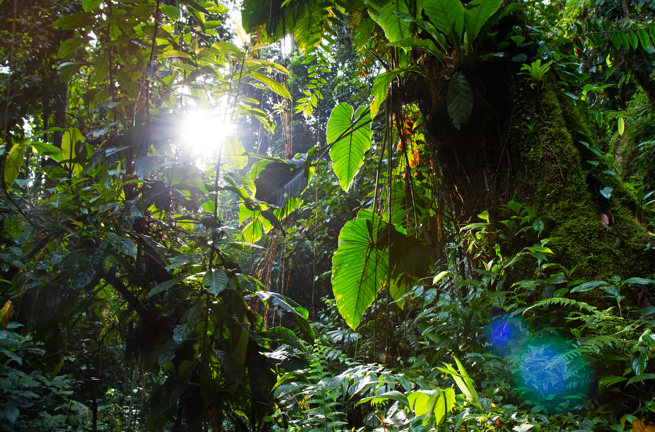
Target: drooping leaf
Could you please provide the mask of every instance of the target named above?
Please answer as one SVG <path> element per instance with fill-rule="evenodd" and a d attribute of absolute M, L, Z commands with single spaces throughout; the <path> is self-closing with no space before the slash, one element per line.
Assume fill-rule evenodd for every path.
<path fill-rule="evenodd" d="M 463 33 L 464 19 L 465 10 L 460 0 L 427 0 L 424 5 L 425 11 L 428 16 L 437 29 L 447 36 L 454 30 L 457 35 L 461 37 Z"/>
<path fill-rule="evenodd" d="M 391 43 L 389 43 L 388 46 L 398 46 L 404 48 L 419 48 L 434 55 L 439 61 L 443 63 L 444 59 L 443 54 L 430 39 L 419 39 L 414 37 L 410 37 Z"/>
<path fill-rule="evenodd" d="M 375 246 L 373 227 L 370 220 L 358 219 L 347 222 L 342 229 L 339 236 L 338 248 L 333 257 L 332 280 L 333 289 L 339 312 L 351 328 L 355 329 L 359 324 L 364 313 L 373 301 L 376 294 L 386 281 L 387 271 L 387 251 Z"/>
<path fill-rule="evenodd" d="M 397 68 L 391 71 L 380 74 L 375 78 L 371 93 L 373 97 L 373 100 L 371 104 L 371 117 L 374 118 L 378 115 L 379 109 L 386 97 L 388 88 L 394 79 L 405 72 L 415 72 L 423 74 L 425 73 L 417 66 L 411 66 L 406 68 Z"/>
<path fill-rule="evenodd" d="M 178 277 L 158 284 L 152 288 L 148 294 L 148 298 L 149 298 L 157 294 L 174 286 L 179 283 L 187 277 Z"/>
<path fill-rule="evenodd" d="M 136 244 L 131 240 L 127 238 L 118 236 L 117 234 L 111 232 L 107 232 L 105 238 L 114 248 L 118 252 L 122 253 L 136 259 L 137 252 L 138 252 Z"/>
<path fill-rule="evenodd" d="M 392 42 L 398 41 L 407 38 L 411 35 L 410 28 L 410 24 L 393 13 L 394 12 L 409 14 L 409 8 L 404 0 L 368 0 L 367 3 L 369 13 L 374 20 L 382 27 L 388 40 Z"/>
<path fill-rule="evenodd" d="M 160 8 L 164 15 L 165 15 L 172 20 L 175 21 L 180 19 L 180 10 L 178 6 L 173 6 L 162 4 Z"/>
<path fill-rule="evenodd" d="M 38 152 L 46 155 L 58 162 L 62 162 L 64 159 L 63 151 L 59 148 L 51 144 L 49 144 L 35 141 L 29 144 Z"/>
<path fill-rule="evenodd" d="M 264 229 L 261 217 L 254 218 L 243 228 L 242 233 L 245 241 L 249 243 L 254 243 L 262 237 Z"/>
<path fill-rule="evenodd" d="M 66 168 L 71 170 L 74 175 L 79 178 L 82 174 L 84 168 L 82 164 L 72 162 L 77 156 L 76 147 L 77 143 L 84 140 L 84 135 L 76 128 L 70 128 L 65 131 L 62 137 L 62 143 L 61 148 L 65 160 L 72 161 L 65 165 Z"/>
<path fill-rule="evenodd" d="M 299 154 L 293 159 L 283 162 L 270 162 L 266 164 L 256 178 L 255 183 L 257 189 L 256 198 L 279 208 L 283 208 L 288 199 L 300 196 L 307 186 L 309 179 L 309 173 L 306 174 L 304 164 L 307 156 L 303 154 Z"/>
<path fill-rule="evenodd" d="M 226 138 L 224 150 L 226 157 L 228 161 L 234 168 L 239 170 L 245 167 L 248 163 L 248 156 L 242 144 L 235 138 L 230 136 Z"/>
<path fill-rule="evenodd" d="M 473 43 L 482 28 L 489 19 L 499 8 L 503 2 L 503 0 L 475 0 L 467 4 L 464 14 L 464 20 L 469 44 Z"/>
<path fill-rule="evenodd" d="M 435 422 L 438 426 L 444 421 L 447 415 L 452 409 L 454 405 L 455 399 L 455 393 L 454 389 L 450 388 L 446 388 L 441 391 L 436 397 L 437 398 L 434 409 Z"/>
<path fill-rule="evenodd" d="M 330 13 L 324 8 L 314 8 L 303 15 L 298 21 L 294 28 L 294 37 L 299 47 L 306 50 L 310 51 L 316 48 L 321 42 L 323 38 L 327 33 L 325 30 L 329 24 L 328 18 Z"/>
<path fill-rule="evenodd" d="M 471 87 L 463 72 L 458 71 L 450 79 L 447 95 L 447 107 L 448 113 L 456 129 L 460 130 L 462 124 L 467 124 L 471 115 L 473 107 L 473 95 Z"/>
<path fill-rule="evenodd" d="M 352 106 L 346 103 L 341 103 L 334 108 L 328 121 L 326 134 L 328 142 L 333 144 L 329 154 L 333 162 L 333 170 L 339 179 L 339 183 L 344 190 L 348 191 L 355 176 L 363 163 L 365 153 L 372 145 L 372 132 L 370 126 L 371 118 L 369 113 L 360 118 L 367 107 L 360 107 L 354 114 Z M 347 133 L 344 137 L 336 141 L 343 133 Z"/>
<path fill-rule="evenodd" d="M 149 173 L 153 171 L 161 165 L 161 158 L 158 156 L 143 156 L 135 159 L 135 170 L 137 175 L 140 179 L 144 179 Z"/>
<path fill-rule="evenodd" d="M 20 143 L 13 145 L 5 161 L 4 172 L 4 181 L 7 188 L 11 187 L 18 175 L 20 168 L 23 163 L 26 146 L 25 144 Z"/>
<path fill-rule="evenodd" d="M 223 269 L 214 269 L 206 272 L 203 278 L 203 284 L 209 293 L 215 296 L 221 292 L 227 287 L 228 281 L 228 277 Z"/>
<path fill-rule="evenodd" d="M 435 390 L 428 391 L 422 390 L 424 391 L 417 391 L 413 392 L 408 395 L 408 401 L 416 416 L 420 416 L 426 414 L 428 410 L 430 398 L 432 396 L 435 394 Z"/>
<path fill-rule="evenodd" d="M 255 72 L 252 72 L 248 75 L 252 78 L 265 84 L 268 88 L 282 97 L 290 99 L 291 97 L 289 92 L 283 85 L 272 78 L 266 75 Z"/>
<path fill-rule="evenodd" d="M 648 31 L 644 29 L 640 29 L 637 31 L 639 39 L 643 49 L 647 50 L 650 48 L 651 44 L 650 38 L 648 34 Z"/>

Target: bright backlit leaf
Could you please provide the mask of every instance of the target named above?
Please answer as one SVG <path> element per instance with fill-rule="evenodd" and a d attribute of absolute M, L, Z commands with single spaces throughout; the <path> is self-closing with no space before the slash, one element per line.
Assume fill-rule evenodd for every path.
<path fill-rule="evenodd" d="M 339 183 L 344 190 L 348 191 L 356 175 L 363 163 L 365 153 L 372 145 L 371 117 L 369 112 L 362 116 L 367 107 L 360 107 L 354 114 L 352 106 L 346 103 L 341 103 L 334 108 L 327 125 L 327 141 L 333 145 L 330 151 L 330 156 L 333 162 L 333 170 L 339 179 Z"/>

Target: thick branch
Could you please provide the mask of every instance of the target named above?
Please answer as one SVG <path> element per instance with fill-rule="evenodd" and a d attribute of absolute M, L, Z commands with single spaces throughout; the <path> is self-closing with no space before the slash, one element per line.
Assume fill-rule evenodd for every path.
<path fill-rule="evenodd" d="M 102 277 L 117 290 L 122 296 L 135 310 L 139 315 L 139 316 L 143 318 L 148 316 L 149 312 L 139 301 L 134 295 L 123 283 L 116 275 L 116 269 L 112 267 L 112 269 Z"/>

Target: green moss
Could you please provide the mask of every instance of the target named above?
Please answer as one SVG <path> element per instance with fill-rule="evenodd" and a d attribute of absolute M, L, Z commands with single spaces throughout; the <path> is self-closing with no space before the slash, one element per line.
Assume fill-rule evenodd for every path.
<path fill-rule="evenodd" d="M 617 180 L 595 176 L 593 180 L 586 177 L 580 157 L 586 148 L 574 140 L 574 136 L 589 136 L 581 117 L 573 104 L 559 98 L 551 86 L 538 91 L 524 91 L 515 99 L 521 102 L 515 107 L 514 118 L 532 121 L 532 127 L 517 124 L 511 140 L 521 163 L 517 186 L 517 199 L 528 202 L 542 214 L 553 218 L 547 237 L 559 238 L 555 248 L 559 262 L 569 269 L 575 268 L 574 277 L 595 280 L 601 280 L 617 275 L 623 278 L 635 276 L 647 276 L 652 273 L 655 260 L 651 251 L 644 251 L 647 233 L 634 220 L 630 209 L 634 199 L 622 184 L 610 183 Z M 608 200 L 599 194 L 595 182 L 614 184 L 613 196 Z M 601 224 L 602 215 L 606 215 L 610 221 L 609 227 Z"/>

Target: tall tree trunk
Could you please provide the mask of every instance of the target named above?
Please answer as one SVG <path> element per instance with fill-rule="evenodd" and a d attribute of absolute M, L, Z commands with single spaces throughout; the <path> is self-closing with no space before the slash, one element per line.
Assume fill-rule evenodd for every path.
<path fill-rule="evenodd" d="M 551 82 L 530 87 L 525 78 L 517 76 L 519 64 L 506 59 L 464 64 L 460 69 L 471 83 L 474 96 L 474 108 L 469 122 L 457 131 L 448 115 L 446 97 L 449 82 L 439 64 L 428 58 L 422 66 L 430 78 L 417 75 L 407 79 L 401 92 L 407 101 L 417 101 L 424 116 L 426 141 L 431 145 L 433 162 L 441 171 L 445 192 L 461 221 L 478 221 L 476 215 L 488 209 L 493 223 L 509 218 L 499 209 L 501 205 L 513 200 L 531 205 L 547 221 L 544 236 L 560 239 L 553 243 L 557 261 L 569 269 L 576 268 L 574 278 L 603 279 L 617 275 L 623 277 L 650 275 L 655 261 L 655 250 L 646 248 L 648 233 L 634 221 L 634 198 L 614 176 L 596 171 L 587 162 L 595 157 L 586 145 L 593 146 L 593 137 L 586 129 L 584 119 L 571 99 L 553 82 L 553 71 L 549 72 Z M 601 194 L 600 190 L 608 186 L 613 188 L 609 200 Z"/>

